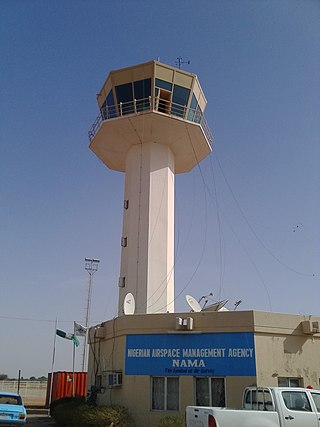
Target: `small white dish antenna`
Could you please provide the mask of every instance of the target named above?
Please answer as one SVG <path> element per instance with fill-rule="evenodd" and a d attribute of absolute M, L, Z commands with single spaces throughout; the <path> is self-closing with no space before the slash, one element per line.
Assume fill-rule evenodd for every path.
<path fill-rule="evenodd" d="M 201 311 L 201 307 L 197 300 L 193 297 L 190 295 L 186 295 L 185 297 L 188 304 L 194 313 L 195 312 L 199 312 Z"/>
<path fill-rule="evenodd" d="M 134 297 L 132 293 L 128 293 L 125 297 L 124 302 L 124 314 L 127 315 L 133 315 L 135 311 L 135 301 Z"/>
<path fill-rule="evenodd" d="M 219 301 L 215 303 L 210 305 L 203 309 L 205 311 L 226 311 L 228 310 L 223 307 L 227 304 L 228 300 L 226 298 L 225 300 Z"/>

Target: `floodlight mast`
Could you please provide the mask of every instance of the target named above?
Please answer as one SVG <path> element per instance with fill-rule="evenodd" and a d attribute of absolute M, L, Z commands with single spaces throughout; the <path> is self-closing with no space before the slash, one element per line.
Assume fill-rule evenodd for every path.
<path fill-rule="evenodd" d="M 85 325 L 87 332 L 88 330 L 90 317 L 91 301 L 93 281 L 93 275 L 98 269 L 98 265 L 100 261 L 99 259 L 87 258 L 85 258 L 85 270 L 88 272 L 89 276 L 88 290 L 87 303 L 86 312 Z M 82 371 L 85 371 L 86 367 L 86 359 L 87 341 L 87 337 L 88 333 L 86 333 L 84 340 L 83 356 L 82 361 Z"/>

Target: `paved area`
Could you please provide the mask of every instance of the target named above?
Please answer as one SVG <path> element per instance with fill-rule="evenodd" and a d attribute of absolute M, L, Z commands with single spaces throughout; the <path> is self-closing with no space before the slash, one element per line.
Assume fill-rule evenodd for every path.
<path fill-rule="evenodd" d="M 52 419 L 48 416 L 48 411 L 46 408 L 42 407 L 26 407 L 28 416 L 27 419 L 27 424 L 28 426 L 41 427 L 50 427 L 55 425 L 55 424 Z"/>
<path fill-rule="evenodd" d="M 28 426 L 41 427 L 51 427 L 55 426 L 55 424 L 51 418 L 47 416 L 28 416 L 27 423 Z"/>

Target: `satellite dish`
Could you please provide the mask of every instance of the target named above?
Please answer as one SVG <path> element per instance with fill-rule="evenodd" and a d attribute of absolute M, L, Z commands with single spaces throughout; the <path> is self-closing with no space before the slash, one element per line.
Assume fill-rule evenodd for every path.
<path fill-rule="evenodd" d="M 201 307 L 197 300 L 193 297 L 190 295 L 186 295 L 185 297 L 188 304 L 191 308 L 193 312 L 199 312 L 201 311 Z"/>
<path fill-rule="evenodd" d="M 133 295 L 131 294 L 133 293 L 129 293 L 125 296 L 124 303 L 124 314 L 127 315 L 133 315 L 135 311 L 135 300 Z"/>
<path fill-rule="evenodd" d="M 225 300 L 219 301 L 215 303 L 210 305 L 203 309 L 205 311 L 226 311 L 226 309 L 224 309 L 224 307 L 227 303 L 228 301 L 226 298 Z"/>

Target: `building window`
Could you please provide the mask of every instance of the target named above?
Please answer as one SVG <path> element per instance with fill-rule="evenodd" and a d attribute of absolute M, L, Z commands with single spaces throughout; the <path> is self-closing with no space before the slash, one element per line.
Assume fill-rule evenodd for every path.
<path fill-rule="evenodd" d="M 190 90 L 181 86 L 177 85 L 174 85 L 174 87 L 172 99 L 172 108 L 171 110 L 172 114 L 177 116 L 184 117 L 185 111 L 186 106 L 187 106 L 190 93 Z"/>
<path fill-rule="evenodd" d="M 200 123 L 202 117 L 202 113 L 199 105 L 196 99 L 194 94 L 193 93 L 190 105 L 190 107 L 188 115 L 188 120 L 191 121 L 198 123 Z"/>
<path fill-rule="evenodd" d="M 137 101 L 136 102 L 136 108 L 137 112 L 148 110 L 150 109 L 150 105 L 149 98 L 151 95 L 151 79 L 144 79 L 146 80 L 135 81 L 134 84 L 134 97 Z"/>
<path fill-rule="evenodd" d="M 302 385 L 302 379 L 300 378 L 279 377 L 278 377 L 278 386 L 281 387 L 301 387 Z"/>
<path fill-rule="evenodd" d="M 172 90 L 172 83 L 156 78 L 155 81 L 155 85 L 156 87 L 164 89 L 171 92 Z"/>
<path fill-rule="evenodd" d="M 124 115 L 129 114 L 134 112 L 133 107 L 133 87 L 132 83 L 127 83 L 115 87 L 117 99 L 118 104 L 121 104 L 120 109 L 120 116 Z"/>
<path fill-rule="evenodd" d="M 152 410 L 169 411 L 179 411 L 179 377 L 151 377 L 151 383 L 152 395 L 151 408 Z"/>
<path fill-rule="evenodd" d="M 102 105 L 101 109 L 101 113 L 104 120 L 116 117 L 116 111 L 114 103 L 113 93 L 111 89 L 106 99 Z"/>
<path fill-rule="evenodd" d="M 212 406 L 225 407 L 225 382 L 224 378 L 199 377 L 195 377 L 195 387 L 196 395 L 195 404 L 198 406 Z"/>

